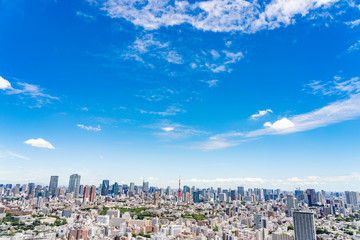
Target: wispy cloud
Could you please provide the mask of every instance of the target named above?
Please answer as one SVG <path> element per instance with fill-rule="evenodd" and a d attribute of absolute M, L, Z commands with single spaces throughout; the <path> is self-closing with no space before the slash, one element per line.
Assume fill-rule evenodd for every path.
<path fill-rule="evenodd" d="M 162 111 L 154 111 L 138 110 L 143 114 L 148 114 L 164 116 L 168 116 L 177 115 L 175 114 L 186 112 L 185 110 L 173 105 L 170 105 L 166 110 L 161 112 Z"/>
<path fill-rule="evenodd" d="M 164 120 L 159 123 L 148 126 L 146 127 L 156 130 L 155 135 L 167 140 L 172 139 L 177 139 L 186 138 L 194 136 L 198 136 L 202 135 L 207 134 L 206 132 L 198 129 L 192 126 L 185 125 L 178 123 L 172 122 L 168 120 Z"/>
<path fill-rule="evenodd" d="M 269 113 L 273 113 L 274 112 L 270 109 L 265 109 L 267 110 L 259 110 L 258 113 L 252 115 L 251 118 L 254 119 L 254 120 L 259 118 L 260 117 L 265 115 Z"/>
<path fill-rule="evenodd" d="M 101 131 L 101 126 L 99 125 L 96 127 L 90 126 L 86 126 L 82 124 L 77 124 L 77 127 L 81 128 L 88 131 L 93 131 L 97 132 Z"/>
<path fill-rule="evenodd" d="M 205 150 L 211 150 L 224 148 L 238 145 L 242 143 L 246 140 L 266 135 L 279 135 L 305 131 L 328 126 L 333 124 L 358 118 L 360 117 L 360 78 L 356 77 L 349 80 L 340 81 L 340 77 L 336 77 L 336 80 L 329 86 L 334 94 L 346 94 L 345 98 L 331 103 L 323 107 L 310 112 L 289 117 L 284 117 L 272 123 L 267 121 L 264 125 L 264 128 L 247 132 L 240 132 L 232 131 L 232 132 L 215 135 L 211 137 L 206 141 L 202 143 L 196 143 L 194 148 L 199 148 Z"/>
<path fill-rule="evenodd" d="M 219 81 L 219 80 L 214 79 L 212 80 L 207 80 L 209 81 L 202 80 L 200 81 L 206 83 L 211 88 L 212 87 L 216 87 Z"/>
<path fill-rule="evenodd" d="M 274 1 L 264 4 L 243 0 L 239 1 L 221 0 L 200 1 L 192 3 L 185 1 L 177 1 L 173 4 L 169 1 L 148 1 L 140 5 L 135 1 L 129 0 L 106 0 L 103 5 L 102 10 L 106 11 L 109 16 L 113 18 L 123 18 L 137 26 L 141 26 L 149 30 L 158 29 L 161 27 L 167 27 L 187 23 L 200 30 L 219 32 L 227 32 L 238 31 L 246 33 L 253 33 L 265 29 L 273 29 L 292 24 L 295 22 L 296 17 L 308 15 L 310 11 L 319 10 L 319 15 L 323 9 L 331 7 L 338 0 L 288 0 Z"/>
<path fill-rule="evenodd" d="M 40 88 L 39 86 L 22 82 L 16 82 L 15 85 L 17 86 L 16 88 L 7 80 L 0 76 L 0 90 L 4 90 L 5 94 L 12 95 L 28 96 L 36 101 L 36 105 L 29 107 L 40 107 L 45 104 L 51 102 L 51 100 L 57 100 L 60 98 L 52 96 L 48 94 L 44 93 L 44 89 Z"/>
<path fill-rule="evenodd" d="M 94 19 L 94 16 L 91 15 L 83 12 L 81 11 L 77 11 L 76 14 L 77 16 L 82 17 L 86 19 L 90 19 L 90 20 Z"/>
<path fill-rule="evenodd" d="M 346 22 L 344 23 L 352 28 L 356 27 L 360 25 L 360 19 L 355 20 Z"/>
<path fill-rule="evenodd" d="M 305 176 L 301 177 L 281 178 L 270 178 L 252 177 L 230 178 L 199 179 L 192 179 L 186 180 L 185 178 L 182 182 L 185 184 L 193 185 L 210 186 L 214 186 L 231 187 L 238 186 L 257 187 L 261 186 L 266 187 L 276 187 L 288 189 L 290 188 L 312 186 L 310 187 L 319 186 L 325 186 L 331 183 L 338 183 L 347 185 L 351 183 L 360 181 L 360 173 L 353 173 L 348 175 L 326 176 Z"/>
<path fill-rule="evenodd" d="M 49 142 L 41 138 L 37 138 L 39 139 L 30 139 L 25 141 L 24 143 L 30 145 L 34 147 L 45 148 L 51 149 L 55 149 L 55 147 Z"/>
<path fill-rule="evenodd" d="M 356 42 L 347 49 L 348 54 L 349 53 L 352 53 L 360 50 L 360 40 L 359 40 Z"/>
<path fill-rule="evenodd" d="M 10 151 L 6 152 L 12 157 L 24 160 L 29 160 L 31 159 L 27 157 Z"/>

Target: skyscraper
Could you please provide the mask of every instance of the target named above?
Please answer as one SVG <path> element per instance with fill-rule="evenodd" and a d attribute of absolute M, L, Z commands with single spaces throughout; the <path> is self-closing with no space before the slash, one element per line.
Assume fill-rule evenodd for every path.
<path fill-rule="evenodd" d="M 89 200 L 90 202 L 94 202 L 95 201 L 96 191 L 96 186 L 94 185 L 93 184 L 90 188 L 90 193 Z"/>
<path fill-rule="evenodd" d="M 101 188 L 101 194 L 102 196 L 106 196 L 108 194 L 109 188 L 109 180 L 103 180 Z"/>
<path fill-rule="evenodd" d="M 316 234 L 315 229 L 314 218 L 313 213 L 307 212 L 294 212 L 293 215 L 294 226 L 295 236 L 295 240 L 316 240 Z"/>
<path fill-rule="evenodd" d="M 243 198 L 245 195 L 244 187 L 238 187 L 238 194 L 240 194 Z"/>
<path fill-rule="evenodd" d="M 117 196 L 119 191 L 119 187 L 117 182 L 115 182 L 112 187 L 112 194 L 115 196 L 113 197 Z"/>
<path fill-rule="evenodd" d="M 60 177 L 56 176 L 51 176 L 50 180 L 49 189 L 49 196 L 55 196 L 56 190 L 58 186 L 58 178 Z"/>
<path fill-rule="evenodd" d="M 154 205 L 157 206 L 159 202 L 159 194 L 160 193 L 156 192 L 154 194 Z"/>
<path fill-rule="evenodd" d="M 306 190 L 308 198 L 309 206 L 311 206 L 315 205 L 315 189 L 308 189 Z"/>
<path fill-rule="evenodd" d="M 86 185 L 84 188 L 83 198 L 83 202 L 86 202 L 87 201 L 89 197 L 90 189 L 89 185 Z"/>
<path fill-rule="evenodd" d="M 74 193 L 74 198 L 78 198 L 79 194 L 80 182 L 81 176 L 77 174 L 74 174 L 70 176 L 68 191 L 70 193 Z"/>
<path fill-rule="evenodd" d="M 286 199 L 287 205 L 287 216 L 289 216 L 290 218 L 291 214 L 292 209 L 296 208 L 295 207 L 295 199 L 293 195 L 288 194 Z"/>
<path fill-rule="evenodd" d="M 143 192 L 148 192 L 149 190 L 149 182 L 143 182 L 143 190 L 142 188 Z"/>
<path fill-rule="evenodd" d="M 36 197 L 35 195 L 34 197 L 35 193 L 35 183 L 29 183 L 28 186 L 28 195 L 29 199 Z"/>

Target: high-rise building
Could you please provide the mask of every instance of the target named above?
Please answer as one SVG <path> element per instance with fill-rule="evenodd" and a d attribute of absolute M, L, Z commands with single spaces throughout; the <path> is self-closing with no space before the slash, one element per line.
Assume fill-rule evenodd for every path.
<path fill-rule="evenodd" d="M 243 198 L 245 196 L 245 192 L 244 187 L 240 187 L 242 186 L 238 187 L 238 194 L 240 194 Z"/>
<path fill-rule="evenodd" d="M 103 180 L 101 188 L 101 194 L 102 196 L 106 196 L 108 194 L 109 188 L 109 180 Z"/>
<path fill-rule="evenodd" d="M 143 182 L 143 189 L 142 187 L 143 192 L 148 192 L 149 190 L 149 182 Z"/>
<path fill-rule="evenodd" d="M 358 204 L 359 194 L 358 192 L 350 191 L 345 191 L 346 203 L 353 205 L 357 205 Z"/>
<path fill-rule="evenodd" d="M 56 190 L 58 186 L 58 181 L 59 177 L 57 176 L 51 176 L 50 180 L 49 189 L 49 196 L 55 196 Z"/>
<path fill-rule="evenodd" d="M 231 190 L 230 196 L 232 201 L 235 201 L 236 199 L 236 191 L 235 190 Z"/>
<path fill-rule="evenodd" d="M 112 187 L 112 193 L 114 197 L 118 195 L 119 191 L 119 187 L 117 182 L 115 182 Z"/>
<path fill-rule="evenodd" d="M 154 205 L 157 206 L 159 202 L 159 194 L 160 193 L 156 192 L 154 194 Z"/>
<path fill-rule="evenodd" d="M 70 176 L 68 191 L 70 193 L 74 193 L 74 198 L 78 198 L 79 195 L 80 183 L 81 176 L 77 174 L 74 174 Z"/>
<path fill-rule="evenodd" d="M 84 188 L 83 198 L 83 202 L 86 202 L 89 198 L 90 189 L 89 185 L 86 185 Z"/>
<path fill-rule="evenodd" d="M 195 203 L 199 203 L 200 201 L 200 192 L 198 191 L 194 191 L 193 194 L 193 202 Z"/>
<path fill-rule="evenodd" d="M 94 185 L 93 184 L 90 188 L 90 193 L 89 200 L 90 202 L 94 202 L 95 201 L 96 191 L 96 186 Z"/>
<path fill-rule="evenodd" d="M 306 191 L 308 199 L 309 206 L 311 206 L 315 205 L 315 189 L 307 189 Z"/>
<path fill-rule="evenodd" d="M 316 240 L 316 234 L 314 221 L 314 217 L 313 213 L 307 212 L 295 212 L 293 213 L 293 217 L 295 236 L 295 240 Z"/>
<path fill-rule="evenodd" d="M 131 182 L 130 185 L 130 189 L 128 190 L 132 191 L 135 191 L 135 183 Z"/>
<path fill-rule="evenodd" d="M 29 183 L 28 186 L 28 195 L 29 199 L 31 199 L 35 197 L 36 197 L 35 194 L 35 183 Z"/>
<path fill-rule="evenodd" d="M 287 216 L 289 216 L 290 218 L 292 211 L 292 209 L 296 208 L 295 207 L 295 199 L 293 195 L 288 194 L 286 199 L 287 205 Z"/>

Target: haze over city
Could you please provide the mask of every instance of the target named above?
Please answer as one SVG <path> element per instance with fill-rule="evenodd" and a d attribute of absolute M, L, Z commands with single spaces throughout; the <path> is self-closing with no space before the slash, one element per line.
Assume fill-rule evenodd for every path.
<path fill-rule="evenodd" d="M 97 185 L 104 179 L 123 184 L 149 182 L 152 186 L 177 188 L 179 175 L 183 183 L 190 186 L 235 188 L 239 186 L 291 190 L 313 188 L 333 191 L 360 190 L 359 118 L 360 114 L 360 4 L 356 1 L 315 0 L 263 1 L 136 1 L 106 0 L 46 1 L 0 0 L 0 163 L 0 183 L 25 184 L 30 182 L 47 185 L 51 175 L 59 176 L 59 186 L 67 186 L 69 175 L 79 173 L 83 183 Z"/>

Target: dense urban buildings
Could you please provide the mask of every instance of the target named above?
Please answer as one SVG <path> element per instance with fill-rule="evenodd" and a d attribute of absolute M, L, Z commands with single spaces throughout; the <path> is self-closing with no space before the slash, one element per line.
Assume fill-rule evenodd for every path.
<path fill-rule="evenodd" d="M 81 175 L 72 174 L 68 186 L 59 186 L 59 176 L 51 176 L 49 186 L 41 186 L 34 183 L 22 184 L 0 184 L 0 239 L 68 239 L 72 240 L 83 239 L 182 239 L 273 240 L 360 239 L 359 193 L 354 191 L 338 192 L 317 191 L 314 189 L 283 191 L 279 189 L 245 188 L 241 186 L 233 189 L 217 188 L 201 188 L 186 186 L 174 188 L 159 188 L 144 181 L 141 185 L 112 183 L 108 180 L 103 180 L 99 186 L 91 185 L 80 185 Z"/>

